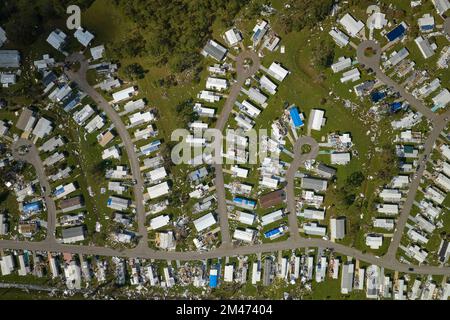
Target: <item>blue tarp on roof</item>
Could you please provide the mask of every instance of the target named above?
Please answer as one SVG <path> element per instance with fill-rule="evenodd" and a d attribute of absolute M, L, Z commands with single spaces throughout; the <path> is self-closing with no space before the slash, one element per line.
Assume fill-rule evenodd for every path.
<path fill-rule="evenodd" d="M 393 41 L 401 37 L 405 34 L 406 29 L 404 25 L 402 24 L 400 24 L 388 33 L 387 32 L 386 36 L 389 41 Z"/>
<path fill-rule="evenodd" d="M 55 189 L 54 195 L 57 196 L 60 194 L 64 193 L 65 190 L 64 187 L 62 187 L 60 188 L 56 190 Z"/>
<path fill-rule="evenodd" d="M 402 107 L 402 103 L 400 102 L 395 102 L 390 105 L 391 109 L 391 112 L 395 112 L 399 111 Z"/>
<path fill-rule="evenodd" d="M 256 204 L 256 202 L 252 200 L 247 199 L 239 197 L 235 197 L 234 199 L 233 197 L 233 202 L 244 205 L 251 206 L 255 206 Z"/>
<path fill-rule="evenodd" d="M 271 238 L 282 233 L 283 231 L 283 229 L 279 227 L 268 231 L 265 233 L 264 234 L 265 238 Z"/>
<path fill-rule="evenodd" d="M 371 100 L 375 103 L 379 102 L 380 101 L 386 97 L 386 93 L 384 92 L 383 92 L 376 91 L 371 94 Z"/>
<path fill-rule="evenodd" d="M 158 150 L 161 144 L 161 141 L 159 140 L 155 140 L 157 141 L 152 142 L 148 147 L 142 150 L 142 153 L 146 154 L 146 155 L 155 151 Z"/>
<path fill-rule="evenodd" d="M 253 42 L 254 41 L 258 40 L 261 33 L 261 29 L 258 29 L 254 34 L 252 38 Z"/>
<path fill-rule="evenodd" d="M 422 25 L 420 28 L 420 29 L 425 31 L 428 30 L 432 30 L 434 27 L 434 25 Z"/>
<path fill-rule="evenodd" d="M 29 203 L 23 205 L 23 212 L 26 213 L 36 212 L 41 210 L 42 208 L 42 202 L 40 201 L 37 201 Z"/>
<path fill-rule="evenodd" d="M 71 111 L 81 100 L 79 96 L 75 96 L 72 100 L 67 99 L 67 103 L 64 107 L 64 111 L 67 112 Z"/>
<path fill-rule="evenodd" d="M 300 116 L 300 115 L 299 111 L 297 107 L 294 107 L 289 110 L 291 118 L 292 118 L 293 123 L 296 128 L 303 126 L 304 124 Z"/>
<path fill-rule="evenodd" d="M 210 275 L 209 280 L 209 284 L 210 288 L 215 288 L 217 287 L 218 277 L 217 275 Z"/>

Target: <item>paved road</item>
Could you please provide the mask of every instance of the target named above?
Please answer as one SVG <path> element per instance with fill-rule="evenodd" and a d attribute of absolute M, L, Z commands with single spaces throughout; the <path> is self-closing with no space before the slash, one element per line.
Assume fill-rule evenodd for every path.
<path fill-rule="evenodd" d="M 41 187 L 45 188 L 45 192 L 43 192 L 44 199 L 46 204 L 48 216 L 47 219 L 47 234 L 45 242 L 54 243 L 55 241 L 56 211 L 56 206 L 54 201 L 51 196 L 51 188 L 46 175 L 44 166 L 40 158 L 39 153 L 37 149 L 34 144 L 27 140 L 23 139 L 19 139 L 13 143 L 12 147 L 12 151 L 13 157 L 17 160 L 21 160 L 30 163 L 35 169 L 38 179 L 40 183 Z M 19 148 L 24 146 L 29 146 L 27 153 L 22 155 L 18 153 Z"/>
<path fill-rule="evenodd" d="M 132 174 L 137 183 L 134 186 L 134 192 L 137 215 L 138 226 L 140 238 L 139 247 L 148 247 L 148 235 L 146 226 L 146 222 L 144 202 L 143 191 L 144 193 L 144 184 L 140 169 L 140 163 L 135 150 L 135 146 L 126 127 L 117 113 L 109 104 L 88 82 L 86 78 L 86 73 L 88 69 L 88 63 L 83 55 L 78 53 L 76 53 L 68 57 L 67 61 L 80 63 L 80 67 L 77 72 L 66 70 L 65 73 L 71 81 L 75 82 L 79 87 L 83 91 L 93 99 L 101 110 L 104 111 L 107 116 L 112 122 L 124 145 L 130 164 Z"/>
<path fill-rule="evenodd" d="M 300 167 L 308 160 L 315 159 L 319 152 L 319 146 L 317 142 L 311 137 L 307 136 L 303 136 L 298 138 L 294 146 L 294 158 L 290 165 L 286 175 L 286 179 L 287 183 L 286 187 L 287 203 L 289 213 L 288 217 L 289 223 L 290 238 L 295 241 L 300 240 L 298 224 L 298 219 L 296 213 L 295 188 L 295 175 Z M 311 151 L 306 154 L 302 154 L 302 149 L 301 151 L 303 145 L 311 145 Z"/>
<path fill-rule="evenodd" d="M 357 56 L 359 63 L 367 69 L 372 69 L 378 79 L 389 87 L 393 87 L 404 99 L 408 101 L 410 105 L 429 119 L 435 121 L 438 119 L 438 115 L 430 110 L 431 109 L 423 105 L 421 101 L 417 99 L 411 94 L 406 91 L 403 87 L 384 74 L 380 67 L 380 60 L 381 50 L 379 44 L 372 40 L 361 42 L 357 49 Z M 367 48 L 375 48 L 376 54 L 367 58 L 364 53 Z"/>
<path fill-rule="evenodd" d="M 365 253 L 343 245 L 320 239 L 305 239 L 303 238 L 298 241 L 288 240 L 282 242 L 278 242 L 232 248 L 224 247 L 219 248 L 213 251 L 205 252 L 171 252 L 146 250 L 138 254 L 136 249 L 130 250 L 118 251 L 105 247 L 52 244 L 41 242 L 32 242 L 5 240 L 0 240 L 0 248 L 18 250 L 61 252 L 86 255 L 113 256 L 131 258 L 137 257 L 146 259 L 169 260 L 192 261 L 216 258 L 221 257 L 253 254 L 269 252 L 276 252 L 282 250 L 291 250 L 301 248 L 326 248 L 333 249 L 335 252 L 345 256 L 351 256 L 356 259 L 383 267 L 387 269 L 408 273 L 443 275 L 450 275 L 450 268 L 435 267 L 427 266 L 413 266 L 414 270 L 409 270 L 411 265 L 379 258 L 371 254 Z"/>
<path fill-rule="evenodd" d="M 396 225 L 396 229 L 387 253 L 385 259 L 392 262 L 396 259 L 396 253 L 400 244 L 404 229 L 414 202 L 420 182 L 426 168 L 426 163 L 422 161 L 431 154 L 433 147 L 441 132 L 447 125 L 450 114 L 450 110 L 441 115 L 433 112 L 419 100 L 409 93 L 401 86 L 384 74 L 380 67 L 380 58 L 381 52 L 379 44 L 374 41 L 364 41 L 358 46 L 357 55 L 359 62 L 367 68 L 372 69 L 375 73 L 377 78 L 382 82 L 398 91 L 403 98 L 408 101 L 411 106 L 425 116 L 428 120 L 432 121 L 433 129 L 424 144 L 424 149 L 422 154 L 419 158 L 420 167 L 417 171 L 415 177 L 409 187 L 409 191 Z M 364 54 L 367 48 L 373 48 L 377 53 L 369 57 Z M 446 21 L 446 28 L 449 29 L 449 21 Z"/>
<path fill-rule="evenodd" d="M 318 247 L 331 249 L 343 255 L 350 256 L 365 262 L 375 264 L 385 268 L 407 273 L 446 275 L 450 275 L 450 267 L 413 266 L 414 270 L 410 270 L 411 265 L 401 263 L 389 256 L 380 258 L 343 245 L 320 239 L 306 239 L 295 236 L 286 241 L 232 248 L 229 243 L 213 251 L 205 252 L 168 252 L 151 250 L 147 245 L 147 241 L 141 241 L 139 246 L 135 249 L 119 251 L 110 248 L 91 246 L 83 246 L 58 244 L 54 241 L 32 242 L 8 240 L 0 240 L 0 248 L 7 249 L 39 251 L 64 252 L 87 255 L 116 256 L 135 258 L 174 260 L 190 261 L 228 256 L 233 256 L 302 248 L 313 248 Z M 135 188 L 135 193 L 139 216 L 139 229 L 147 240 L 147 233 L 145 229 L 145 215 L 143 208 L 142 180 L 140 175 L 138 161 L 129 135 L 120 118 L 101 96 L 87 84 L 85 77 L 86 64 L 81 57 L 75 57 L 75 60 L 81 61 L 81 69 L 76 73 L 68 72 L 69 77 L 73 80 L 89 95 L 98 103 L 115 125 L 123 141 L 130 159 L 133 174 L 138 183 Z M 295 213 L 295 201 L 293 193 L 293 177 L 305 157 L 313 157 L 317 147 L 316 142 L 307 137 L 301 137 L 296 143 L 296 155 L 288 173 L 288 204 L 290 212 L 294 212 L 289 219 L 291 230 L 298 229 Z M 228 100 L 222 116 L 219 120 L 217 128 L 223 129 L 235 101 L 238 95 L 235 91 L 241 81 L 247 77 L 239 71 L 238 83 L 233 87 L 231 95 L 237 95 Z M 436 120 L 435 129 L 426 142 L 425 149 L 429 151 L 440 131 L 447 123 L 446 117 L 450 116 L 450 110 L 444 116 L 431 118 Z M 308 156 L 299 154 L 301 143 L 309 143 L 312 147 L 312 151 Z M 226 218 L 226 224 L 221 225 L 222 230 L 228 226 L 226 207 L 222 206 L 221 216 Z M 403 229 L 399 224 L 395 237 L 401 237 Z M 223 187 L 220 176 L 216 183 L 218 188 Z M 54 206 L 54 202 L 49 198 L 48 207 Z M 222 167 L 218 166 L 219 174 L 223 176 Z M 405 210 L 402 214 L 401 220 L 409 212 Z M 37 164 L 38 171 L 42 172 L 42 164 L 39 170 L 39 160 Z M 258 64 L 254 61 L 253 67 L 257 70 Z M 397 250 L 393 243 L 392 252 Z M 31 162 L 36 156 L 29 156 Z M 417 188 L 411 188 L 412 192 L 416 192 Z M 408 198 L 415 199 L 411 193 Z M 42 182 L 45 186 L 45 177 Z M 225 201 L 224 196 L 220 201 Z M 291 233 L 299 234 L 295 231 Z"/>
<path fill-rule="evenodd" d="M 254 75 L 259 70 L 260 62 L 258 55 L 252 51 L 244 51 L 238 56 L 232 59 L 236 61 L 237 67 L 237 80 L 232 86 L 226 102 L 216 124 L 216 129 L 223 131 L 228 120 L 231 112 L 239 95 L 241 89 L 246 79 Z M 224 180 L 222 164 L 218 163 L 213 165 L 215 170 L 215 183 L 217 195 L 219 220 L 221 230 L 222 246 L 226 247 L 231 245 L 231 239 L 228 220 L 228 212 L 226 202 L 226 194 L 224 184 Z M 250 68 L 244 68 L 244 63 L 246 59 L 251 59 L 253 62 Z"/>

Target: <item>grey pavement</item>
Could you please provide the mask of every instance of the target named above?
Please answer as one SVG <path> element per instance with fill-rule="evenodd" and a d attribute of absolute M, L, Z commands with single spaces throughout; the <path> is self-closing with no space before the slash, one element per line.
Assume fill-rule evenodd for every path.
<path fill-rule="evenodd" d="M 140 163 L 137 155 L 135 151 L 135 146 L 126 127 L 118 114 L 109 104 L 88 82 L 86 77 L 86 73 L 88 69 L 88 62 L 82 54 L 76 53 L 66 59 L 71 62 L 76 62 L 80 63 L 80 69 L 76 72 L 67 69 L 65 73 L 71 81 L 75 82 L 79 87 L 83 91 L 95 101 L 99 108 L 103 110 L 109 119 L 113 122 L 114 126 L 122 141 L 124 146 L 130 163 L 131 171 L 136 183 L 133 187 L 137 214 L 138 227 L 140 238 L 139 246 L 148 247 L 148 235 L 146 225 L 146 220 L 143 194 L 144 190 L 144 184 L 140 169 Z"/>
<path fill-rule="evenodd" d="M 305 161 L 313 159 L 317 157 L 319 150 L 319 146 L 317 142 L 311 137 L 307 136 L 301 136 L 296 142 L 294 146 L 294 158 L 290 165 L 286 175 L 286 179 L 287 183 L 286 188 L 287 203 L 288 209 L 289 214 L 288 215 L 290 236 L 292 240 L 296 241 L 300 240 L 298 224 L 298 219 L 296 213 L 295 188 L 295 180 L 296 174 L 300 166 L 304 165 Z M 302 154 L 302 149 L 301 151 L 303 145 L 308 145 L 311 147 L 311 151 L 306 154 Z"/>
<path fill-rule="evenodd" d="M 245 80 L 253 75 L 258 71 L 260 64 L 260 60 L 256 53 L 249 51 L 244 51 L 238 57 L 233 57 L 237 65 L 237 81 L 233 84 L 220 116 L 217 121 L 216 125 L 216 129 L 223 131 L 235 104 Z M 227 205 L 226 204 L 226 194 L 224 186 L 224 182 L 223 169 L 221 164 L 214 164 L 215 174 L 215 181 L 217 196 L 219 220 L 221 230 L 222 246 L 231 246 L 231 238 L 229 229 Z M 253 63 L 247 70 L 243 65 L 246 59 L 251 59 Z"/>

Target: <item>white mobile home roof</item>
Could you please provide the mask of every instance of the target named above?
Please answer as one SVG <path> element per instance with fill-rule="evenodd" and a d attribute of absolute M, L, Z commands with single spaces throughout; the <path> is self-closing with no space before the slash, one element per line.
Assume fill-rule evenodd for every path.
<path fill-rule="evenodd" d="M 356 21 L 351 15 L 347 13 L 339 22 L 351 36 L 355 37 L 364 27 L 364 24 L 360 21 Z"/>
<path fill-rule="evenodd" d="M 343 32 L 336 28 L 333 28 L 329 33 L 332 37 L 338 46 L 342 47 L 346 46 L 349 42 L 349 37 L 343 33 Z"/>
<path fill-rule="evenodd" d="M 441 173 L 440 173 L 436 179 L 435 181 L 437 185 L 438 185 L 443 188 L 446 192 L 450 191 L 450 179 L 445 175 Z"/>
<path fill-rule="evenodd" d="M 249 169 L 241 168 L 237 166 L 232 166 L 231 169 L 232 173 L 241 178 L 247 178 Z"/>
<path fill-rule="evenodd" d="M 331 164 L 342 165 L 344 165 L 350 162 L 351 158 L 350 153 L 333 153 L 330 155 L 331 163 Z"/>
<path fill-rule="evenodd" d="M 354 68 L 354 69 L 347 71 L 343 73 L 341 79 L 340 78 L 341 83 L 344 83 L 350 81 L 354 82 L 360 79 L 360 73 L 358 68 Z"/>
<path fill-rule="evenodd" d="M 102 58 L 104 53 L 105 49 L 104 45 L 101 45 L 94 47 L 90 49 L 90 50 L 93 60 L 97 60 Z"/>
<path fill-rule="evenodd" d="M 260 186 L 264 186 L 268 188 L 274 189 L 278 187 L 279 180 L 268 177 L 264 176 L 262 180 L 259 182 Z"/>
<path fill-rule="evenodd" d="M 417 90 L 420 95 L 421 96 L 425 98 L 426 97 L 439 88 L 440 84 L 440 80 L 437 78 L 432 81 L 433 82 L 427 83 Z"/>
<path fill-rule="evenodd" d="M 211 212 L 199 218 L 194 221 L 194 225 L 198 233 L 210 227 L 216 223 L 216 220 Z"/>
<path fill-rule="evenodd" d="M 255 234 L 256 231 L 251 229 L 242 230 L 238 229 L 236 229 L 233 235 L 233 238 L 239 240 L 247 242 L 252 242 L 254 238 Z"/>
<path fill-rule="evenodd" d="M 85 127 L 85 128 L 88 133 L 92 133 L 93 131 L 101 129 L 105 124 L 105 122 L 103 118 L 99 115 L 98 115 L 92 119 Z"/>
<path fill-rule="evenodd" d="M 225 35 L 226 39 L 230 46 L 234 46 L 235 45 L 242 40 L 242 37 L 240 33 L 236 29 L 232 28 L 225 32 Z"/>
<path fill-rule="evenodd" d="M 115 93 L 112 95 L 115 103 L 125 100 L 130 99 L 136 91 L 135 87 L 130 87 Z"/>
<path fill-rule="evenodd" d="M 283 81 L 285 78 L 289 73 L 289 71 L 284 68 L 279 64 L 275 62 L 273 62 L 269 68 L 270 69 L 268 69 L 273 77 L 279 81 Z"/>
<path fill-rule="evenodd" d="M 406 48 L 402 48 L 401 50 L 395 53 L 388 59 L 387 64 L 393 66 L 397 65 L 399 63 L 408 56 L 409 56 L 409 52 Z"/>
<path fill-rule="evenodd" d="M 435 52 L 434 49 L 436 47 L 431 44 L 430 44 L 429 40 L 424 38 L 421 35 L 414 40 L 420 51 L 425 59 L 427 59 L 433 55 L 434 55 Z"/>
<path fill-rule="evenodd" d="M 444 144 L 443 144 L 440 148 L 442 155 L 448 160 L 450 160 L 450 147 L 448 145 Z"/>
<path fill-rule="evenodd" d="M 397 204 L 380 204 L 377 209 L 377 212 L 385 214 L 393 214 L 395 215 L 399 213 L 399 208 Z"/>
<path fill-rule="evenodd" d="M 75 31 L 74 36 L 83 46 L 87 47 L 92 40 L 94 39 L 94 35 L 92 34 L 88 31 L 84 31 L 82 30 L 84 29 L 80 28 Z"/>
<path fill-rule="evenodd" d="M 366 245 L 372 249 L 379 249 L 382 245 L 383 241 L 383 237 L 382 235 L 370 234 L 366 236 Z"/>
<path fill-rule="evenodd" d="M 57 200 L 58 199 L 62 198 L 75 191 L 76 189 L 75 185 L 72 183 L 71 183 L 64 186 L 60 186 L 55 189 L 55 191 L 61 190 L 63 192 L 58 193 L 56 196 Z"/>
<path fill-rule="evenodd" d="M 146 123 L 150 122 L 150 121 L 154 120 L 154 117 L 152 113 L 148 111 L 148 112 L 143 113 L 141 112 L 134 113 L 133 115 L 129 116 L 130 124 L 134 126 L 135 125 Z"/>
<path fill-rule="evenodd" d="M 385 14 L 384 14 L 380 12 L 374 12 L 369 18 L 367 22 L 369 29 L 377 29 L 379 30 L 384 28 L 384 27 L 388 22 L 386 18 L 385 19 Z"/>
<path fill-rule="evenodd" d="M 159 184 L 148 188 L 147 191 L 151 199 L 155 199 L 161 196 L 168 194 L 170 189 L 168 183 L 166 182 L 164 182 Z"/>
<path fill-rule="evenodd" d="M 265 76 L 262 76 L 259 82 L 260 82 L 260 84 L 261 88 L 273 95 L 276 93 L 277 85 L 270 80 L 269 78 L 264 75 Z"/>
<path fill-rule="evenodd" d="M 207 78 L 206 87 L 208 89 L 219 90 L 219 91 L 227 89 L 228 86 L 227 81 L 228 80 L 214 77 L 209 77 Z"/>
<path fill-rule="evenodd" d="M 323 209 L 304 209 L 303 211 L 299 213 L 299 216 L 304 218 L 306 219 L 323 220 L 325 217 L 325 210 Z"/>
<path fill-rule="evenodd" d="M 438 107 L 444 108 L 449 102 L 450 104 L 450 94 L 449 90 L 445 88 L 437 95 L 432 99 L 435 106 L 440 106 Z"/>
<path fill-rule="evenodd" d="M 170 217 L 167 215 L 162 215 L 160 216 L 159 216 L 150 220 L 150 228 L 153 230 L 155 230 L 163 227 L 167 225 L 170 221 Z"/>
<path fill-rule="evenodd" d="M 149 172 L 148 175 L 149 175 L 151 180 L 153 181 L 157 181 L 163 179 L 167 176 L 167 173 L 164 167 L 160 167 L 160 168 L 155 169 Z"/>
<path fill-rule="evenodd" d="M 337 219 L 333 218 L 334 219 L 330 219 L 330 225 L 331 237 L 335 239 L 343 239 L 345 236 L 345 230 L 346 220 L 341 218 Z"/>
<path fill-rule="evenodd" d="M 399 200 L 402 198 L 402 194 L 399 190 L 395 189 L 383 189 L 381 193 L 380 192 L 380 197 L 384 199 L 385 200 Z"/>
<path fill-rule="evenodd" d="M 278 210 L 271 213 L 267 214 L 261 218 L 262 226 L 264 226 L 270 224 L 279 220 L 283 218 L 283 212 L 282 210 Z"/>
<path fill-rule="evenodd" d="M 47 39 L 47 41 L 51 46 L 57 50 L 60 50 L 64 44 L 67 38 L 67 36 L 65 33 L 58 29 L 57 29 L 51 33 L 50 34 Z"/>
<path fill-rule="evenodd" d="M 79 125 L 81 125 L 92 116 L 95 112 L 91 106 L 90 105 L 86 105 L 80 110 L 74 113 L 73 118 L 75 122 Z"/>
<path fill-rule="evenodd" d="M 253 225 L 253 224 L 255 221 L 256 216 L 253 214 L 248 213 L 240 211 L 237 211 L 236 213 L 238 216 L 238 221 L 244 224 L 249 225 Z"/>
<path fill-rule="evenodd" d="M 352 62 L 351 58 L 340 57 L 337 62 L 332 65 L 331 66 L 332 71 L 335 73 L 342 71 L 352 66 Z"/>
<path fill-rule="evenodd" d="M 442 171 L 445 175 L 450 176 L 450 163 L 446 162 L 444 162 L 442 166 Z"/>
<path fill-rule="evenodd" d="M 324 236 L 326 235 L 326 227 L 320 226 L 316 223 L 305 223 L 303 226 L 304 232 L 309 235 L 313 235 Z"/>
<path fill-rule="evenodd" d="M 439 15 L 443 15 L 446 11 L 450 9 L 450 1 L 448 0 L 432 0 L 433 3 L 437 12 Z"/>
<path fill-rule="evenodd" d="M 233 282 L 233 278 L 234 266 L 232 265 L 227 265 L 225 266 L 224 275 L 224 282 Z"/>
<path fill-rule="evenodd" d="M 317 131 L 321 130 L 322 124 L 323 124 L 324 114 L 325 113 L 323 110 L 313 109 L 311 114 L 312 120 L 311 129 L 313 130 L 317 130 Z"/>
<path fill-rule="evenodd" d="M 250 88 L 248 91 L 248 97 L 255 102 L 261 105 L 264 105 L 268 98 L 257 89 L 255 88 Z"/>
<path fill-rule="evenodd" d="M 111 146 L 110 148 L 103 150 L 102 155 L 102 159 L 105 160 L 110 158 L 119 159 L 120 159 L 120 153 L 119 148 L 115 146 Z"/>
<path fill-rule="evenodd" d="M 142 109 L 146 106 L 145 102 L 143 99 L 139 99 L 139 100 L 127 102 L 124 106 L 124 110 L 127 112 L 131 112 Z"/>
<path fill-rule="evenodd" d="M 52 130 L 53 129 L 50 121 L 44 118 L 40 118 L 38 122 L 34 128 L 33 133 L 32 131 L 33 135 L 34 135 L 39 138 L 42 138 L 51 132 Z"/>
<path fill-rule="evenodd" d="M 237 122 L 238 126 L 247 131 L 248 130 L 252 129 L 254 125 L 254 121 L 251 119 L 247 117 L 242 114 L 237 114 L 235 118 L 236 122 Z"/>
<path fill-rule="evenodd" d="M 394 219 L 390 219 L 378 218 L 374 220 L 374 227 L 379 228 L 387 229 L 388 230 L 392 230 L 394 227 Z"/>
<path fill-rule="evenodd" d="M 39 149 L 41 151 L 46 152 L 50 152 L 63 145 L 64 145 L 64 143 L 60 136 L 56 136 L 58 137 L 54 137 L 45 142 Z"/>
<path fill-rule="evenodd" d="M 200 99 L 211 103 L 219 101 L 221 97 L 220 95 L 214 92 L 206 90 L 202 90 L 197 96 L 199 100 Z"/>
<path fill-rule="evenodd" d="M 108 198 L 107 203 L 107 207 L 112 208 L 110 209 L 118 210 L 122 211 L 127 209 L 129 207 L 130 201 L 127 199 L 120 198 L 118 197 L 112 196 Z"/>
<path fill-rule="evenodd" d="M 0 50 L 0 68 L 19 68 L 20 66 L 20 56 L 19 51 L 15 50 Z"/>

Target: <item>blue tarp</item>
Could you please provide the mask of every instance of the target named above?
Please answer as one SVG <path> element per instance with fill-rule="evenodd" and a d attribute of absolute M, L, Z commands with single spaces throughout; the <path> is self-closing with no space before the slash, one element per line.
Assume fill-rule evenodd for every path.
<path fill-rule="evenodd" d="M 432 30 L 434 27 L 434 25 L 424 25 L 420 27 L 422 31 L 423 30 L 426 31 L 428 30 Z"/>
<path fill-rule="evenodd" d="M 250 200 L 243 198 L 239 197 L 235 197 L 233 200 L 233 202 L 244 205 L 249 206 L 250 206 L 254 207 L 256 204 L 256 202 L 252 200 Z"/>
<path fill-rule="evenodd" d="M 23 206 L 23 212 L 26 213 L 34 212 L 39 211 L 42 209 L 42 202 L 40 201 L 36 201 L 34 202 L 28 203 Z"/>
<path fill-rule="evenodd" d="M 376 103 L 385 98 L 386 97 L 386 93 L 377 91 L 376 91 L 371 94 L 371 100 L 375 103 Z"/>
<path fill-rule="evenodd" d="M 65 190 L 64 187 L 62 187 L 60 188 L 56 190 L 55 189 L 54 195 L 56 196 L 60 194 L 64 193 Z"/>
<path fill-rule="evenodd" d="M 300 127 L 304 125 L 303 121 L 301 119 L 299 111 L 297 107 L 294 107 L 289 110 L 291 118 L 292 118 L 293 123 L 296 128 Z"/>
<path fill-rule="evenodd" d="M 217 286 L 218 279 L 217 275 L 210 275 L 209 280 L 209 286 L 212 288 L 216 288 Z"/>
<path fill-rule="evenodd" d="M 279 227 L 274 229 L 273 229 L 264 233 L 265 238 L 271 238 L 282 233 L 283 229 Z"/>
<path fill-rule="evenodd" d="M 402 107 L 402 103 L 400 102 L 396 102 L 392 103 L 390 107 L 391 107 L 391 112 L 395 112 L 399 111 Z"/>
<path fill-rule="evenodd" d="M 386 36 L 389 41 L 393 41 L 401 37 L 405 34 L 406 29 L 404 25 L 402 24 L 400 24 L 388 33 L 387 32 Z"/>

